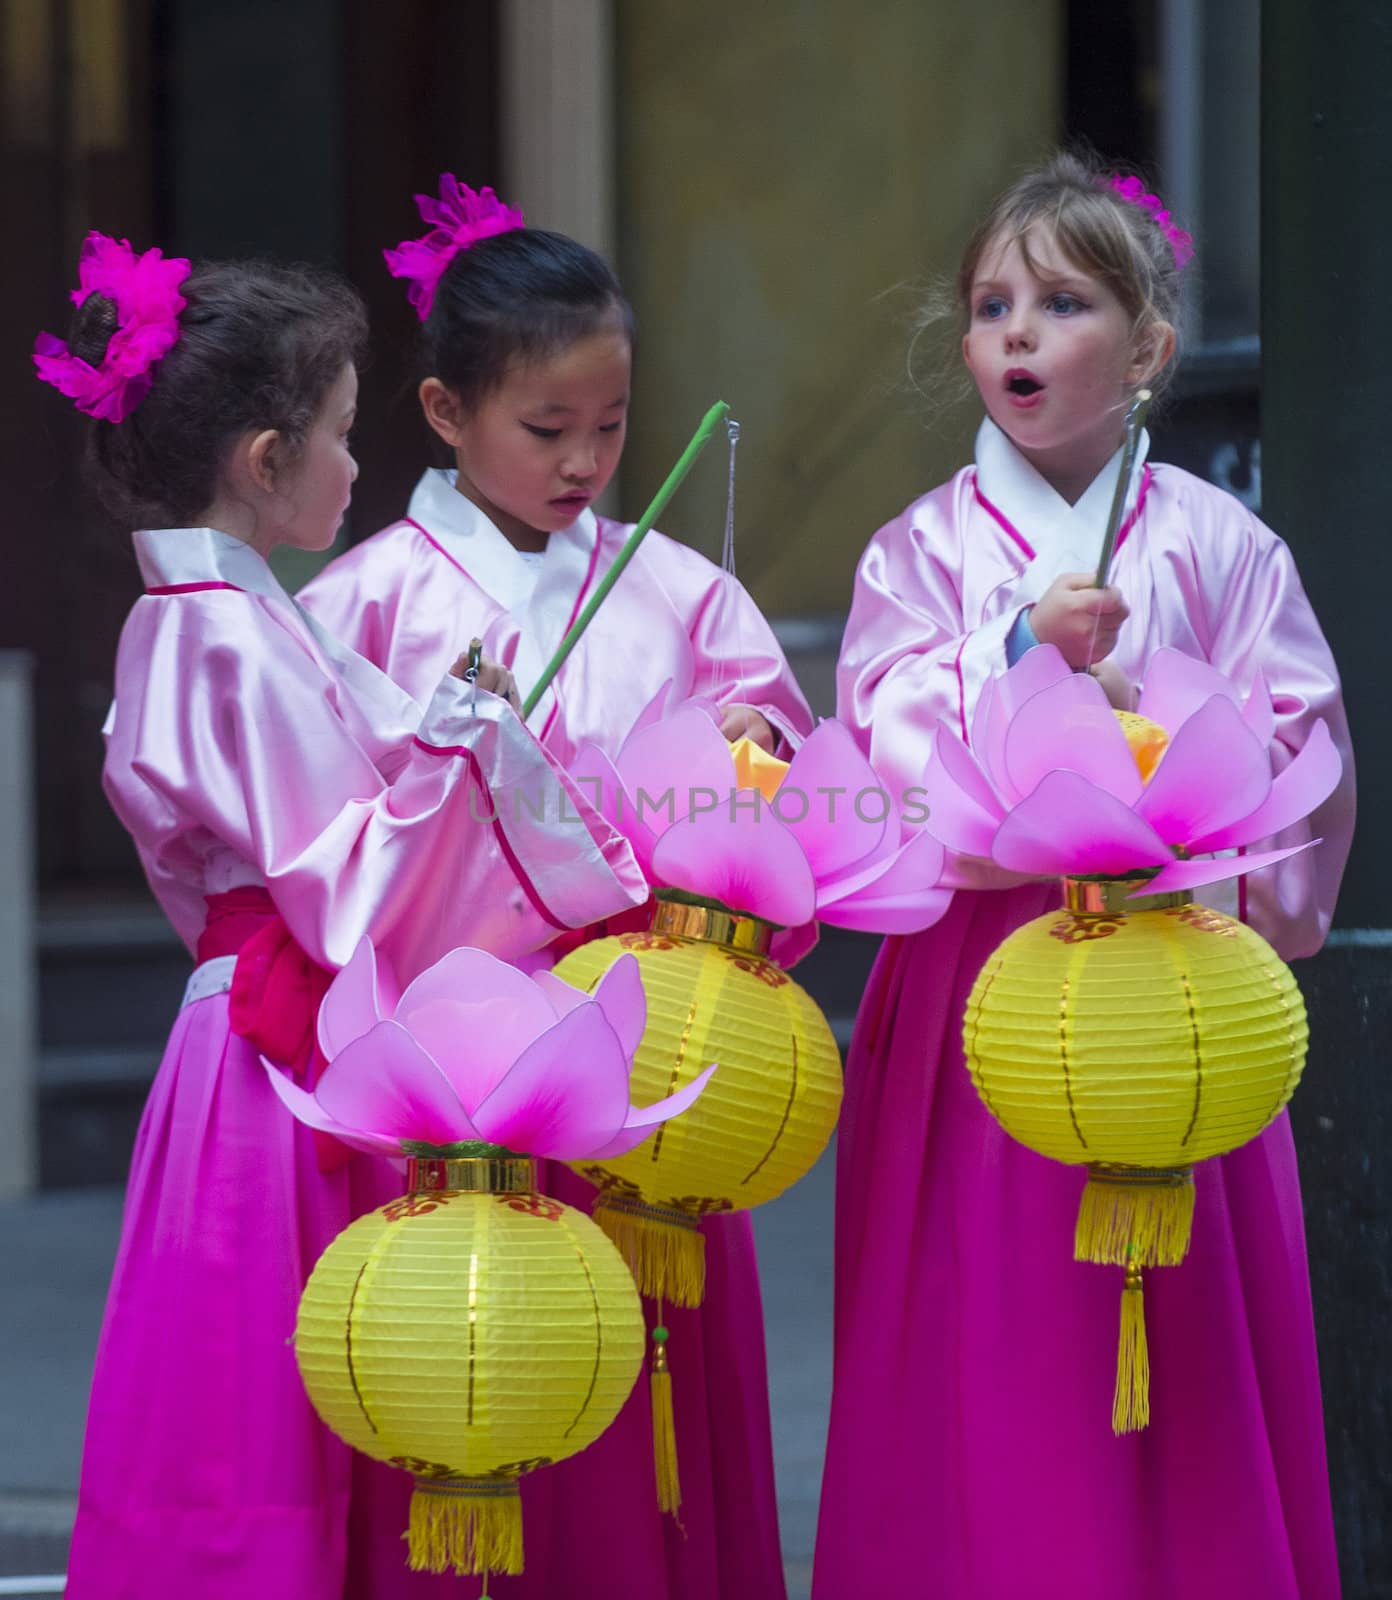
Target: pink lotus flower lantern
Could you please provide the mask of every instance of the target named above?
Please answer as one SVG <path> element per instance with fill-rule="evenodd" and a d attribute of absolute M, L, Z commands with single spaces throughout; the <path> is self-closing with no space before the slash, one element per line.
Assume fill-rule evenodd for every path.
<path fill-rule="evenodd" d="M 1152 722 L 1160 755 L 1147 776 L 1102 688 L 1089 675 L 1073 673 L 1053 646 L 1033 648 L 1008 672 L 986 684 L 973 719 L 970 750 L 948 726 L 940 723 L 924 785 L 929 813 L 926 827 L 954 853 L 983 858 L 1022 876 L 1147 877 L 1144 895 L 1189 890 L 1273 864 L 1310 846 L 1306 844 L 1214 860 L 1213 854 L 1272 837 L 1310 813 L 1337 786 L 1342 764 L 1325 722 L 1318 721 L 1297 757 L 1273 779 L 1269 750 L 1275 721 L 1268 689 L 1259 675 L 1246 696 L 1216 669 L 1165 647 L 1150 660 L 1135 716 Z"/>
<path fill-rule="evenodd" d="M 910 932 L 935 923 L 951 899 L 938 885 L 945 855 L 938 841 L 904 826 L 914 796 L 889 795 L 843 725 L 824 721 L 787 764 L 745 740 L 727 744 L 707 704 L 689 700 L 668 713 L 666 688 L 649 706 L 612 761 L 593 745 L 580 749 L 571 771 L 630 843 L 656 894 L 650 926 L 586 943 L 564 957 L 557 972 L 588 987 L 626 953 L 637 954 L 651 1003 L 649 1023 L 635 1059 L 635 1081 L 654 1094 L 681 1081 L 698 1041 L 721 1061 L 720 1077 L 680 1126 L 637 1157 L 583 1163 L 578 1169 L 602 1189 L 593 1215 L 619 1244 L 645 1293 L 685 1306 L 700 1305 L 705 1290 L 701 1216 L 749 1208 L 775 1197 L 813 1165 L 835 1125 L 841 1097 L 840 1053 L 829 1025 L 811 996 L 783 971 L 815 935 L 814 919 L 867 931 Z"/>
<path fill-rule="evenodd" d="M 413 1570 L 478 1574 L 524 1570 L 520 1477 L 581 1450 L 604 1431 L 627 1400 L 641 1368 L 645 1321 L 632 1277 L 616 1249 L 589 1218 L 539 1190 L 535 1157 L 612 1159 L 628 1152 L 701 1095 L 715 1069 L 708 1067 L 666 1098 L 639 1110 L 630 1101 L 629 1074 L 646 1018 L 646 999 L 635 958 L 621 958 L 588 995 L 546 973 L 531 978 L 480 950 L 456 948 L 398 994 L 365 938 L 327 991 L 318 1016 L 318 1040 L 327 1065 L 310 1093 L 266 1061 L 275 1092 L 300 1121 L 359 1150 L 406 1159 L 406 1194 L 351 1222 L 320 1256 L 301 1295 L 294 1349 L 307 1394 L 323 1420 L 351 1446 L 415 1475 L 406 1543 Z M 670 1390 L 654 1387 L 653 1411 L 670 1425 Z"/>
<path fill-rule="evenodd" d="M 407 1144 L 446 1146 L 478 1140 L 522 1154 L 566 1160 L 617 1156 L 632 1149 L 698 1098 L 716 1068 L 709 1066 L 676 1093 L 640 1109 L 629 1102 L 632 1057 L 645 1028 L 646 1002 L 637 962 L 630 956 L 616 962 L 590 996 L 549 973 L 528 976 L 479 949 L 454 949 L 415 979 L 397 999 L 366 938 L 326 992 L 317 1023 L 320 1047 L 328 1064 L 311 1093 L 265 1062 L 277 1095 L 300 1121 L 359 1150 L 399 1158 Z"/>
<path fill-rule="evenodd" d="M 1119 1434 L 1147 1426 L 1151 1410 L 1142 1272 L 1184 1260 L 1194 1219 L 1193 1166 L 1254 1139 L 1287 1102 L 1303 1069 L 1307 1035 L 1304 1007 L 1292 974 L 1253 928 L 1191 901 L 1192 889 L 1283 860 L 1307 844 L 1215 860 L 1214 854 L 1268 839 L 1305 817 L 1337 784 L 1342 764 L 1325 723 L 1316 723 L 1298 756 L 1272 778 L 1273 706 L 1260 677 L 1245 696 L 1213 668 L 1165 648 L 1150 658 L 1137 713 L 1115 712 L 1092 677 L 1073 673 L 1053 647 L 1039 647 L 985 688 L 973 719 L 970 748 L 940 723 L 926 781 L 930 828 L 952 850 L 1026 877 L 1063 876 L 1065 903 L 1016 929 L 985 959 L 967 1001 L 962 1033 L 965 1062 L 985 1106 L 1009 1135 L 1043 1156 L 1088 1169 L 1075 1232 L 1075 1258 L 1124 1272 L 1112 1427 Z"/>
<path fill-rule="evenodd" d="M 898 796 L 887 791 L 843 724 L 824 720 L 787 764 L 743 740 L 728 744 L 705 702 L 687 701 L 668 715 L 656 715 L 657 700 L 645 712 L 613 761 L 594 745 L 583 746 L 571 767 L 576 779 L 591 789 L 598 807 L 628 839 L 656 890 L 675 890 L 788 929 L 817 920 L 861 931 L 905 933 L 931 926 L 944 912 L 951 894 L 938 886 L 945 855 L 935 838 L 904 825 L 922 814 L 913 794 Z"/>

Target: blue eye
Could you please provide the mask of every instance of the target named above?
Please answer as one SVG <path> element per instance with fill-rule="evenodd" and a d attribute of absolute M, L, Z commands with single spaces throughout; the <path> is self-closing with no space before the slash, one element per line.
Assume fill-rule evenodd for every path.
<path fill-rule="evenodd" d="M 1046 309 L 1059 315 L 1068 316 L 1085 309 L 1084 303 L 1075 295 L 1068 293 L 1059 293 L 1050 296 L 1046 303 Z"/>
<path fill-rule="evenodd" d="M 980 318 L 986 320 L 997 320 L 1005 314 L 1008 308 L 1004 299 L 998 296 L 988 296 L 977 305 L 976 315 Z"/>
<path fill-rule="evenodd" d="M 522 422 L 524 429 L 537 438 L 547 440 L 558 438 L 561 430 L 542 427 Z"/>

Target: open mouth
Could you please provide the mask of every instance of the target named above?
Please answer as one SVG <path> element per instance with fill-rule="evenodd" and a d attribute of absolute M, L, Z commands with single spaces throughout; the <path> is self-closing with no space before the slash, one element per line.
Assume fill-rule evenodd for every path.
<path fill-rule="evenodd" d="M 1027 374 L 1017 373 L 1008 377 L 1006 384 L 1007 390 L 1012 394 L 1022 397 L 1029 397 L 1042 391 L 1043 385 Z"/>

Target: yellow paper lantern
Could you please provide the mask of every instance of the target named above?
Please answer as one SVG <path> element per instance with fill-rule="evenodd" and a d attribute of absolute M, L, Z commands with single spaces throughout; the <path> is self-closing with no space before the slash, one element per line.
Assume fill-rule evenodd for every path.
<path fill-rule="evenodd" d="M 516 1573 L 522 1571 L 521 1474 L 574 1454 L 595 1440 L 611 1423 L 637 1381 L 645 1327 L 631 1275 L 609 1239 L 583 1214 L 537 1191 L 534 1160 L 509 1158 L 411 1160 L 407 1196 L 358 1219 L 333 1241 L 314 1268 L 301 1300 L 295 1338 L 296 1356 L 309 1397 L 323 1420 L 348 1444 L 414 1475 L 408 1557 L 413 1570 Z"/>
<path fill-rule="evenodd" d="M 1128 899 L 1140 881 L 1065 881 L 1065 905 L 1017 929 L 989 956 L 970 994 L 964 1024 L 964 1049 L 973 1080 L 991 1114 L 1011 1136 L 1047 1157 L 1089 1169 L 1074 1242 L 1076 1259 L 1125 1266 L 1121 1351 L 1113 1423 L 1119 1433 L 1148 1421 L 1148 1363 L 1144 1339 L 1141 1268 L 1179 1263 L 1187 1252 L 1193 1215 L 1193 1164 L 1243 1145 L 1262 1131 L 1288 1102 L 1303 1069 L 1308 1032 L 1303 1001 L 1289 968 L 1254 930 L 1181 894 Z"/>
<path fill-rule="evenodd" d="M 704 1240 L 696 1228 L 702 1215 L 747 1209 L 776 1197 L 814 1165 L 835 1126 L 842 1094 L 839 1050 L 825 1018 L 811 997 L 767 956 L 770 925 L 710 907 L 661 900 L 650 932 L 624 934 L 588 943 L 562 959 L 556 975 L 590 991 L 619 955 L 629 951 L 639 960 L 649 1017 L 632 1071 L 632 1099 L 639 1105 L 673 1093 L 715 1061 L 719 1067 L 695 1105 L 624 1156 L 575 1165 L 601 1189 L 593 1215 L 628 1259 L 643 1293 L 686 1306 L 700 1305 L 704 1291 Z"/>

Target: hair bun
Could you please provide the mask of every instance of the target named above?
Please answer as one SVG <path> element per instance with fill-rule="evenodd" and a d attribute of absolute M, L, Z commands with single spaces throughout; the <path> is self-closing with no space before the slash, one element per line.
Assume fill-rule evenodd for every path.
<path fill-rule="evenodd" d="M 75 310 L 71 323 L 68 344 L 72 354 L 94 368 L 99 368 L 106 357 L 109 345 L 118 325 L 118 310 L 115 302 L 104 295 L 93 292 Z"/>

